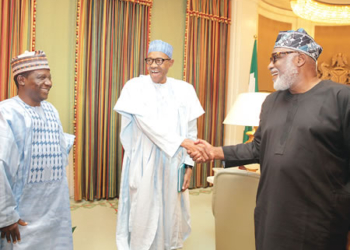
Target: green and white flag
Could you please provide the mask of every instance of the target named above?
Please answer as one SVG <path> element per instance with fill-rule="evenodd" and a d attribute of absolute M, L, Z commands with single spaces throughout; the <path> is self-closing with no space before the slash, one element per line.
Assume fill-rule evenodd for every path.
<path fill-rule="evenodd" d="M 257 92 L 259 91 L 258 86 L 258 74 L 257 55 L 257 41 L 255 38 L 254 44 L 252 57 L 251 64 L 249 81 L 249 85 L 248 92 Z M 244 132 L 243 139 L 243 143 L 245 143 L 249 138 L 247 134 L 246 136 L 246 132 L 251 131 L 252 131 L 252 127 L 248 126 L 246 126 Z"/>

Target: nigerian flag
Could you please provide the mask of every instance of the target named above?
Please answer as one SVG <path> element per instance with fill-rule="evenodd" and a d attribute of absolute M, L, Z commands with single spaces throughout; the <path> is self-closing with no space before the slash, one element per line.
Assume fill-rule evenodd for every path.
<path fill-rule="evenodd" d="M 255 38 L 254 44 L 252 57 L 251 64 L 250 72 L 249 85 L 249 92 L 258 92 L 258 75 L 257 56 L 257 41 Z M 243 143 L 245 143 L 249 138 L 247 134 L 245 133 L 252 130 L 252 127 L 248 126 L 246 126 L 244 132 L 243 139 Z"/>

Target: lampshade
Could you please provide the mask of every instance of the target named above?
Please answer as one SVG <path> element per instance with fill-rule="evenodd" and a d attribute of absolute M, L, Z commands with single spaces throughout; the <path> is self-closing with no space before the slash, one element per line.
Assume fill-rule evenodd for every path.
<path fill-rule="evenodd" d="M 259 118 L 262 104 L 269 93 L 257 92 L 253 92 L 251 93 L 241 93 L 236 100 L 234 104 L 230 110 L 223 123 L 226 124 L 236 125 L 249 126 L 259 126 Z"/>
<path fill-rule="evenodd" d="M 338 2 L 347 3 L 345 4 L 327 4 L 320 1 L 310 0 L 291 0 L 290 2 L 294 13 L 300 17 L 304 19 L 310 20 L 316 22 L 328 23 L 343 24 L 350 24 L 350 1 L 336 1 Z"/>

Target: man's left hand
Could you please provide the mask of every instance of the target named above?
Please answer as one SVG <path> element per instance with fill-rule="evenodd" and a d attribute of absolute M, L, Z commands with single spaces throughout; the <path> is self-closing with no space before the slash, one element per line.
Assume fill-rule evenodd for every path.
<path fill-rule="evenodd" d="M 20 219 L 19 218 L 18 222 L 12 224 L 8 226 L 1 228 L 0 229 L 1 233 L 1 237 L 2 239 L 6 237 L 7 242 L 10 243 L 11 243 L 11 239 L 14 245 L 18 240 L 18 243 L 21 239 L 18 225 L 22 226 L 26 226 L 27 224 L 26 222 Z"/>
<path fill-rule="evenodd" d="M 186 167 L 186 171 L 184 176 L 184 180 L 182 190 L 183 193 L 186 189 L 190 188 L 189 187 L 192 174 L 192 168 L 188 167 L 187 169 Z"/>

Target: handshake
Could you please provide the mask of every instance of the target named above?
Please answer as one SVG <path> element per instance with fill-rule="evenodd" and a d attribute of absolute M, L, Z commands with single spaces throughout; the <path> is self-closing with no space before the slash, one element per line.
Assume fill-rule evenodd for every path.
<path fill-rule="evenodd" d="M 185 139 L 182 143 L 181 146 L 185 148 L 186 148 L 187 152 L 194 161 L 198 163 L 202 163 L 210 161 L 214 161 L 212 160 L 217 159 L 223 160 L 224 156 L 223 151 L 221 147 L 214 147 L 206 141 L 201 139 L 199 139 L 195 141 L 193 141 L 189 139 Z"/>

